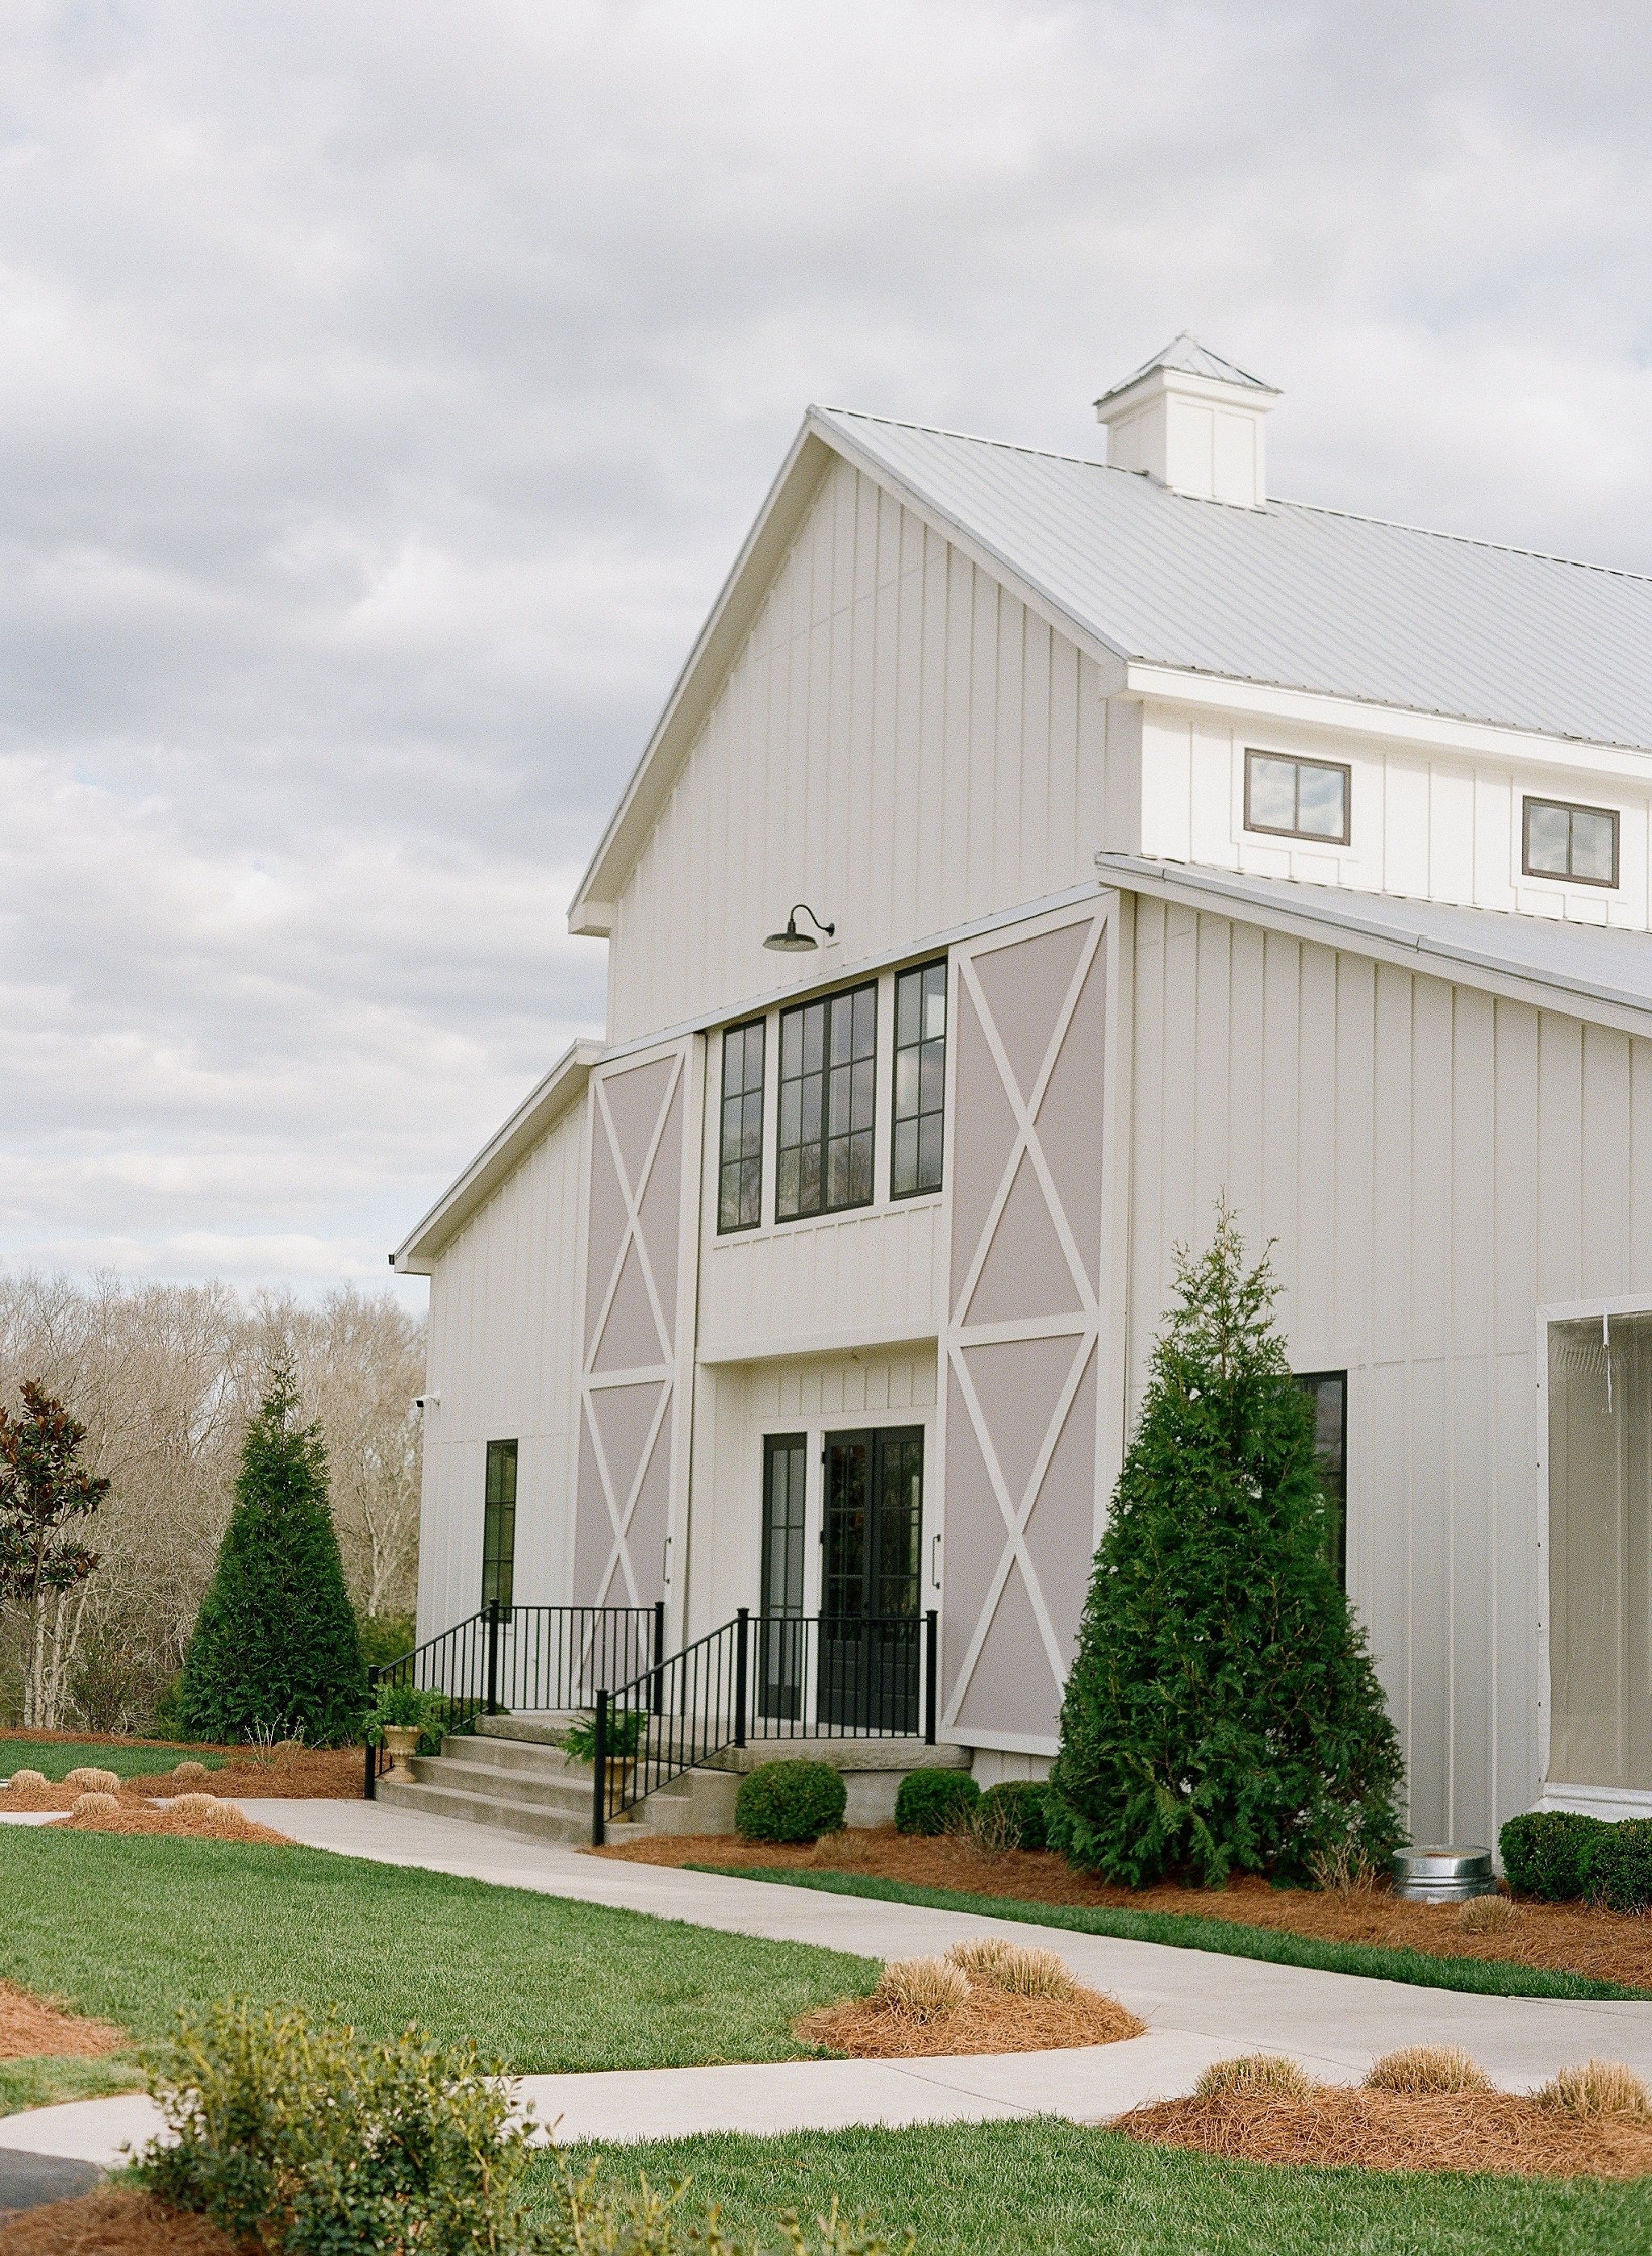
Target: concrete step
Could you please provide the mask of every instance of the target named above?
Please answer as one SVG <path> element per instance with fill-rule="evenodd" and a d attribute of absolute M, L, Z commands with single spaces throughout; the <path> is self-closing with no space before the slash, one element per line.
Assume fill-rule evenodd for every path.
<path fill-rule="evenodd" d="M 382 1779 L 377 1787 L 377 1797 L 391 1808 L 459 1819 L 523 1838 L 573 1847 L 589 1846 L 591 1834 L 589 1801 L 581 1811 L 504 1800 L 496 1795 L 422 1781 L 411 1786 Z M 650 1829 L 622 1819 L 608 1821 L 609 1838 L 631 1839 L 645 1837 Z"/>
<path fill-rule="evenodd" d="M 414 1778 L 420 1783 L 466 1792 L 513 1804 L 588 1813 L 593 1792 L 590 1771 L 543 1776 L 444 1757 L 413 1758 Z"/>
<path fill-rule="evenodd" d="M 500 1773 L 513 1773 L 534 1778 L 559 1779 L 572 1771 L 588 1776 L 588 1766 L 574 1766 L 559 1745 L 510 1740 L 499 1736 L 448 1735 L 442 1742 L 441 1759 L 460 1760 L 476 1766 L 485 1766 Z"/>

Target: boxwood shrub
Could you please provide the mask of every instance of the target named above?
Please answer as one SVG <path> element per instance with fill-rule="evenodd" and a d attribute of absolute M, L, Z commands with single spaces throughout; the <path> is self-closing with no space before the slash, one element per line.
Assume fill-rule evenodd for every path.
<path fill-rule="evenodd" d="M 780 1843 L 805 1843 L 842 1828 L 847 1797 L 841 1775 L 828 1763 L 813 1759 L 787 1759 L 763 1764 L 746 1775 L 736 1797 L 735 1822 L 738 1834 L 748 1839 Z"/>
<path fill-rule="evenodd" d="M 1009 1780 L 990 1787 L 981 1795 L 974 1815 L 975 1829 L 985 1843 L 1006 1848 L 1036 1851 L 1045 1849 L 1045 1787 L 1041 1780 Z"/>
<path fill-rule="evenodd" d="M 1652 1906 L 1652 1820 L 1633 1819 L 1610 1822 L 1584 1821 L 1595 1825 L 1584 1858 L 1584 1892 L 1590 1901 L 1622 1913 L 1639 1913 Z"/>
<path fill-rule="evenodd" d="M 896 1804 L 896 1825 L 903 1833 L 929 1836 L 939 1836 L 962 1819 L 981 1800 L 981 1788 L 968 1773 L 938 1768 L 919 1768 L 908 1773 L 901 1783 Z"/>
<path fill-rule="evenodd" d="M 1500 1834 L 1501 1852 L 1509 1886 L 1515 1895 L 1556 1902 L 1574 1900 L 1585 1893 L 1585 1870 L 1598 1834 L 1613 1829 L 1593 1818 L 1569 1812 L 1550 1811 L 1527 1813 L 1506 1822 Z"/>

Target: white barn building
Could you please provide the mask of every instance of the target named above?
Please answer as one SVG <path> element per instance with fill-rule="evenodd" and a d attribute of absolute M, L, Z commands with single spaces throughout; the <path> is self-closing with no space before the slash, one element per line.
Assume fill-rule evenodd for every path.
<path fill-rule="evenodd" d="M 1267 387 L 1184 336 L 1098 404 L 1111 464 L 812 408 L 579 889 L 572 928 L 608 939 L 607 1040 L 571 1049 L 390 1258 L 431 1284 L 418 1633 L 429 1639 L 499 1596 L 523 1605 L 654 1606 L 671 1651 L 735 1617 L 938 1616 L 936 1724 L 986 1781 L 1046 1766 L 1088 1570 L 1182 1241 L 1203 1245 L 1225 1193 L 1253 1251 L 1272 1239 L 1293 1364 L 1316 1394 L 1328 1478 L 1346 1494 L 1345 1569 L 1406 1748 L 1413 1833 L 1478 1841 L 1541 1800 L 1619 1815 L 1652 1802 L 1652 581 L 1274 499 L 1265 480 Z"/>

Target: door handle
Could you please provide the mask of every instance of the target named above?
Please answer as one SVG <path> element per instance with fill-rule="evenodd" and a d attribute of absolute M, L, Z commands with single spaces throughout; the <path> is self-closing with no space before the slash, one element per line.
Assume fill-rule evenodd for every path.
<path fill-rule="evenodd" d="M 939 1589 L 939 1555 L 941 1539 L 939 1533 L 935 1533 L 931 1539 L 931 1579 L 932 1587 Z"/>

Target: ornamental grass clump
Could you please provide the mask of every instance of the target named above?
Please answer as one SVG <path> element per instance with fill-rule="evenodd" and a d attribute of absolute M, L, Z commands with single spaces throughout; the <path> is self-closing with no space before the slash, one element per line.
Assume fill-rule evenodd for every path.
<path fill-rule="evenodd" d="M 1614 2115 L 1643 2119 L 1652 2116 L 1652 2093 L 1639 2075 L 1622 2063 L 1593 2059 L 1581 2065 L 1563 2069 L 1535 2095 L 1537 2105 L 1585 2119 Z"/>
<path fill-rule="evenodd" d="M 1235 1870 L 1303 1881 L 1328 1854 L 1382 1866 L 1400 1842 L 1401 1753 L 1368 1652 L 1328 1555 L 1328 1526 L 1310 1402 L 1296 1384 L 1272 1311 L 1277 1290 L 1267 1258 L 1248 1268 L 1234 1216 L 1223 1206 L 1211 1247 L 1198 1260 L 1178 1250 L 1178 1297 L 1153 1352 L 1149 1383 L 1096 1561 L 1063 1705 L 1059 1746 L 1044 1803 L 1050 1843 L 1079 1868 L 1137 1888 L 1173 1875 L 1218 1886 Z"/>
<path fill-rule="evenodd" d="M 118 1793 L 122 1782 L 118 1774 L 109 1770 L 93 1766 L 81 1766 L 68 1770 L 62 1781 L 65 1787 L 86 1792 L 114 1794 Z"/>
<path fill-rule="evenodd" d="M 1494 2088 L 1486 2072 L 1459 2047 L 1425 2043 L 1397 2049 L 1377 2059 L 1363 2081 L 1367 2090 L 1411 2095 L 1488 2091 Z"/>
<path fill-rule="evenodd" d="M 121 1806 L 114 1793 L 99 1789 L 80 1793 L 71 1805 L 70 1815 L 79 1818 L 103 1817 L 117 1814 Z"/>
<path fill-rule="evenodd" d="M 1059 1955 L 1046 1948 L 1017 1944 L 991 1937 L 957 1942 L 946 1952 L 947 1960 L 963 1971 L 970 1982 L 986 1985 L 1013 1995 L 1033 1998 L 1071 1998 L 1078 1987 Z"/>
<path fill-rule="evenodd" d="M 1231 2096 L 1265 2097 L 1294 2101 L 1310 2098 L 1317 2088 L 1297 2062 L 1284 2056 L 1258 2055 L 1236 2057 L 1212 2064 L 1199 2076 L 1192 2095 L 1197 2100 Z"/>
<path fill-rule="evenodd" d="M 923 2025 L 946 2018 L 967 2003 L 971 1990 L 970 1977 L 960 1966 L 939 1956 L 918 1956 L 886 1963 L 870 1998 L 873 2006 Z"/>
<path fill-rule="evenodd" d="M 1508 1897 L 1497 1893 L 1471 1898 L 1459 1908 L 1457 1922 L 1461 1928 L 1472 1935 L 1501 1934 L 1512 1924 L 1515 1916 L 1514 1903 Z"/>

